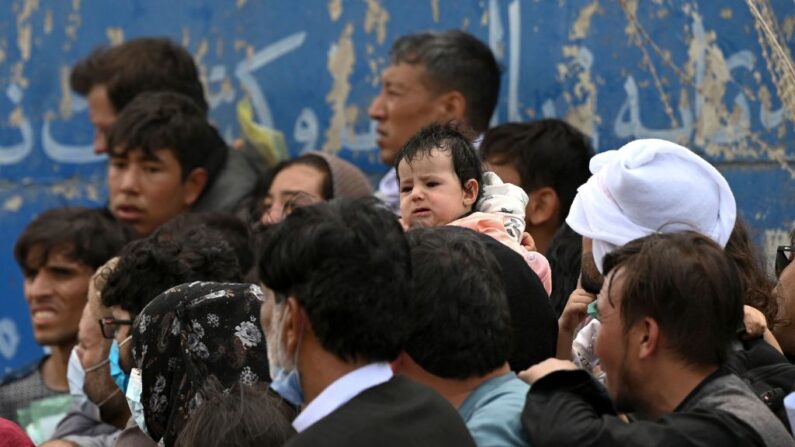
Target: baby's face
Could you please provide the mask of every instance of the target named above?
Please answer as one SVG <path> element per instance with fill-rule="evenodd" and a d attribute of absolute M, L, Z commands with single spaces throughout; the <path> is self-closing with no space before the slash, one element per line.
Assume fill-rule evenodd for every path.
<path fill-rule="evenodd" d="M 414 159 L 410 165 L 404 158 L 398 166 L 401 217 L 405 225 L 409 227 L 430 227 L 444 225 L 461 217 L 472 209 L 477 193 L 477 188 L 462 189 L 460 180 L 454 171 L 452 156 L 448 151 L 432 150 L 429 155 Z M 477 183 L 472 178 L 470 182 Z"/>

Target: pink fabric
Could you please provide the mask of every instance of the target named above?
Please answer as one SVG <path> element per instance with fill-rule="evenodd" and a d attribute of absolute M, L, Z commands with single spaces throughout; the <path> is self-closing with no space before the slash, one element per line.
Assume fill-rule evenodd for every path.
<path fill-rule="evenodd" d="M 33 443 L 27 436 L 21 428 L 13 422 L 6 419 L 0 418 L 0 447 L 34 447 Z"/>
<path fill-rule="evenodd" d="M 506 230 L 504 225 L 503 220 L 508 218 L 495 213 L 491 213 L 475 212 L 463 218 L 458 219 L 449 223 L 451 225 L 467 228 L 488 235 L 507 246 L 522 256 L 528 265 L 537 275 L 541 281 L 548 295 L 551 293 L 551 270 L 548 261 L 545 256 L 535 251 L 535 246 L 534 241 L 530 235 L 525 232 L 521 244 L 511 237 Z"/>

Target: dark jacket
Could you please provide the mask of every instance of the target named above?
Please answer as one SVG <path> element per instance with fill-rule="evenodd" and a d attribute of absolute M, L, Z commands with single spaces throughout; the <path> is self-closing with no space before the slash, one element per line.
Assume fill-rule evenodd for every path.
<path fill-rule="evenodd" d="M 290 447 L 315 446 L 351 446 L 404 447 L 437 446 L 466 447 L 475 445 L 461 417 L 452 406 L 433 390 L 402 376 L 395 376 L 388 381 L 364 391 L 290 440 L 286 445 Z"/>
<path fill-rule="evenodd" d="M 522 422 L 533 447 L 572 445 L 580 447 L 595 446 L 754 446 L 781 447 L 795 446 L 795 442 L 781 423 L 748 388 L 739 378 L 722 370 L 720 370 L 703 380 L 673 412 L 653 421 L 637 421 L 627 424 L 618 418 L 604 389 L 584 371 L 557 371 L 536 382 L 529 393 L 522 416 Z"/>

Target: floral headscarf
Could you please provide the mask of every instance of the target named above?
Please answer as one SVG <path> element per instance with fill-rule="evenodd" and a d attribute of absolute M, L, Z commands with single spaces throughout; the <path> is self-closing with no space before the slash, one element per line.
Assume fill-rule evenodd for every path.
<path fill-rule="evenodd" d="M 204 282 L 194 282 L 177 286 L 161 294 L 148 304 L 134 322 L 132 348 L 134 363 L 142 372 L 142 388 L 141 401 L 144 408 L 146 427 L 149 434 L 156 441 L 162 437 L 166 446 L 172 445 L 191 414 L 204 401 L 203 390 L 208 386 L 226 389 L 237 383 L 250 386 L 269 379 L 268 363 L 265 339 L 261 330 L 259 315 L 263 294 L 257 285 Z"/>

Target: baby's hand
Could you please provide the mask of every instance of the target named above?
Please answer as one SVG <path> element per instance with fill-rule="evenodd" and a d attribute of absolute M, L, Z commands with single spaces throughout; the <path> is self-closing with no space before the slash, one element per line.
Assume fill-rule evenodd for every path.
<path fill-rule="evenodd" d="M 507 231 L 516 241 L 521 243 L 522 239 L 522 235 L 525 229 L 525 209 L 529 201 L 527 194 L 518 186 L 511 184 L 503 183 L 499 176 L 492 172 L 485 172 L 483 175 L 483 196 L 480 201 L 476 204 L 476 210 L 488 213 L 496 213 L 504 215 L 508 218 L 505 223 L 505 227 Z"/>

